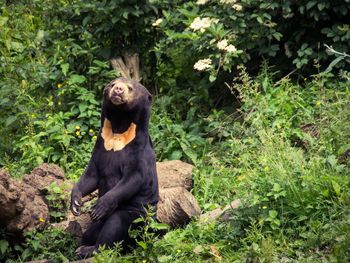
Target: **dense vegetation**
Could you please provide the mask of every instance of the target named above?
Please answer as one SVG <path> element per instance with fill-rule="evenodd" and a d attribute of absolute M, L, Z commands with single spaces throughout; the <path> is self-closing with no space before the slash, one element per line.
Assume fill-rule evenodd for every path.
<path fill-rule="evenodd" d="M 290 0 L 280 1 L 253 0 L 171 1 L 164 0 L 136 1 L 27 0 L 7 1 L 2 0 L 0 6 L 0 165 L 17 178 L 43 162 L 56 163 L 64 169 L 68 178 L 75 180 L 81 175 L 89 158 L 99 127 L 99 116 L 102 90 L 105 84 L 118 75 L 110 66 L 109 59 L 127 52 L 140 52 L 143 64 L 143 83 L 155 96 L 150 128 L 158 160 L 179 159 L 195 164 L 193 192 L 205 212 L 240 198 L 243 204 L 227 222 L 202 223 L 194 221 L 184 228 L 170 231 L 160 240 L 151 232 L 142 233 L 138 248 L 126 255 L 120 255 L 118 248 L 104 251 L 95 257 L 96 262 L 211 262 L 216 260 L 226 262 L 350 262 L 350 82 L 349 59 L 350 49 L 349 0 L 339 1 Z M 7 233 L 0 232 L 0 260 L 17 261 L 45 258 L 52 258 L 63 262 L 74 258 L 75 241 L 68 234 L 48 228 L 45 232 L 27 233 L 26 243 L 11 246 Z"/>

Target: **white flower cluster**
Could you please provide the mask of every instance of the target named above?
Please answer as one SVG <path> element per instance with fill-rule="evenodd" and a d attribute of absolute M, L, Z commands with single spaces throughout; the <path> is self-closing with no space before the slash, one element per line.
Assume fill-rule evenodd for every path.
<path fill-rule="evenodd" d="M 197 0 L 196 4 L 199 5 L 204 5 L 208 2 L 210 1 L 208 0 Z"/>
<path fill-rule="evenodd" d="M 237 11 L 241 11 L 243 9 L 242 5 L 238 4 L 233 4 L 232 7 L 234 9 Z"/>
<path fill-rule="evenodd" d="M 236 3 L 236 0 L 220 0 L 220 3 L 224 4 L 229 5 L 234 9 L 237 11 L 241 11 L 243 9 L 242 5 Z"/>
<path fill-rule="evenodd" d="M 237 2 L 235 1 L 237 0 L 220 0 L 220 3 L 224 4 L 231 5 Z"/>
<path fill-rule="evenodd" d="M 164 19 L 160 18 L 158 19 L 153 23 L 152 24 L 153 27 L 156 27 L 160 25 L 163 21 L 163 20 Z"/>
<path fill-rule="evenodd" d="M 238 51 L 237 50 L 237 48 L 233 45 L 232 44 L 228 45 L 228 41 L 225 39 L 220 41 L 217 43 L 217 47 L 220 51 L 221 50 L 228 52 L 229 53 Z"/>
<path fill-rule="evenodd" d="M 191 24 L 190 27 L 193 31 L 198 31 L 198 30 L 203 33 L 204 32 L 206 28 L 210 27 L 212 23 L 216 23 L 220 20 L 206 17 L 204 18 L 196 17 Z"/>
<path fill-rule="evenodd" d="M 210 59 L 204 59 L 200 60 L 195 63 L 193 68 L 199 71 L 204 71 L 210 69 L 212 66 L 212 60 Z"/>

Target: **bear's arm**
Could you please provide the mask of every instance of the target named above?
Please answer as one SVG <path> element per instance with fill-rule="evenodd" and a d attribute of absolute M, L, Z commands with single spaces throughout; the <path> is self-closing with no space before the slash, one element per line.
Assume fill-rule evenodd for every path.
<path fill-rule="evenodd" d="M 98 200 L 92 212 L 91 216 L 94 221 L 98 220 L 104 217 L 113 211 L 122 203 L 123 203 L 131 198 L 140 191 L 141 187 L 143 183 L 143 176 L 142 172 L 134 169 L 125 175 L 121 180 L 111 189 L 101 197 Z"/>
<path fill-rule="evenodd" d="M 98 188 L 98 178 L 96 166 L 93 160 L 94 159 L 91 159 L 83 175 L 79 180 L 74 186 L 72 190 L 71 197 L 71 210 L 75 216 L 80 214 L 80 208 L 82 204 L 81 202 L 81 198 L 89 194 Z"/>

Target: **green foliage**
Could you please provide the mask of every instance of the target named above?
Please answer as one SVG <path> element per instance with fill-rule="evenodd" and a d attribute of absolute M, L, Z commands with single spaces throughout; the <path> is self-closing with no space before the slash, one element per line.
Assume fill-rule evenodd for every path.
<path fill-rule="evenodd" d="M 47 196 L 46 194 L 45 198 L 49 206 L 50 212 L 51 222 L 58 222 L 62 221 L 65 217 L 69 207 L 69 202 L 68 202 L 70 194 L 69 190 L 71 188 L 69 184 L 63 184 L 59 187 L 56 182 L 52 182 L 46 189 L 47 191 Z"/>
<path fill-rule="evenodd" d="M 133 223 L 140 226 L 135 229 L 129 230 L 130 237 L 135 239 L 137 247 L 135 251 L 138 259 L 140 256 L 151 262 L 156 260 L 158 255 L 155 252 L 154 246 L 154 242 L 158 239 L 159 235 L 159 231 L 163 231 L 168 229 L 168 226 L 165 224 L 158 223 L 155 218 L 156 216 L 154 212 L 149 211 L 144 219 L 141 217 L 133 221 Z"/>
<path fill-rule="evenodd" d="M 349 1 L 275 1 L 225 0 L 171 1 L 163 0 L 141 1 L 65 1 L 32 1 L 20 0 L 15 3 L 5 2 L 0 8 L 0 164 L 18 176 L 44 162 L 58 163 L 72 180 L 81 175 L 88 161 L 99 130 L 99 119 L 103 86 L 119 74 L 110 69 L 108 59 L 129 52 L 139 52 L 143 62 L 143 82 L 155 95 L 150 129 L 158 160 L 181 159 L 195 164 L 193 192 L 204 212 L 227 205 L 234 199 L 240 198 L 243 205 L 232 213 L 228 222 L 201 223 L 194 221 L 184 228 L 170 231 L 159 240 L 151 230 L 161 227 L 152 222 L 137 232 L 137 248 L 124 256 L 118 246 L 113 250 L 104 250 L 94 258 L 95 262 L 212 262 L 216 260 L 235 262 L 300 262 L 349 262 L 349 214 L 350 194 L 349 165 L 350 133 L 349 46 L 350 32 L 347 20 L 350 8 Z M 75 241 L 58 229 L 28 234 L 25 244 L 13 245 L 9 233 L 0 233 L 0 260 L 23 260 L 49 258 L 64 262 L 74 258 Z M 53 219 L 59 221 L 67 209 L 62 188 L 51 184 L 48 197 Z"/>
<path fill-rule="evenodd" d="M 42 232 L 30 232 L 26 234 L 26 242 L 23 248 L 22 254 L 20 257 L 21 260 L 36 259 L 45 259 L 49 258 L 56 261 L 63 262 L 67 262 L 70 260 L 75 259 L 74 251 L 75 250 L 71 249 L 77 246 L 77 241 L 71 236 L 67 233 L 62 230 L 58 229 L 49 229 Z"/>
<path fill-rule="evenodd" d="M 159 41 L 156 50 L 158 57 L 168 56 L 174 64 L 179 64 L 179 54 L 192 54 L 188 56 L 183 56 L 180 63 L 187 71 L 190 64 L 194 65 L 199 59 L 210 59 L 208 66 L 201 69 L 197 67 L 198 71 L 209 71 L 209 81 L 214 81 L 220 71 L 231 71 L 235 65 L 252 61 L 252 67 L 257 66 L 257 60 L 261 61 L 261 58 L 267 58 L 282 70 L 290 71 L 294 64 L 298 68 L 307 68 L 311 70 L 315 60 L 325 66 L 331 60 L 322 44 L 332 45 L 337 51 L 349 53 L 348 41 L 350 37 L 349 25 L 343 20 L 350 12 L 349 1 L 302 1 L 297 3 L 293 1 L 252 1 L 248 0 L 234 1 L 220 1 L 185 1 L 176 9 L 170 8 L 163 11 L 162 16 L 163 20 L 157 27 L 159 31 L 166 36 Z M 348 68 L 348 61 L 342 61 L 337 67 Z M 157 3 L 161 3 L 164 1 L 151 1 Z"/>
<path fill-rule="evenodd" d="M 25 262 L 31 260 L 50 259 L 56 262 L 68 262 L 75 259 L 74 250 L 73 248 L 77 246 L 77 241 L 69 234 L 59 229 L 47 229 L 41 232 L 37 231 L 26 232 L 25 237 L 25 243 L 18 243 L 18 236 L 11 235 L 1 231 L 1 236 L 10 240 L 17 239 L 17 243 L 12 244 L 4 239 L 0 239 L 0 259 L 4 262 L 10 263 L 13 262 Z"/>
<path fill-rule="evenodd" d="M 9 166 L 14 174 L 20 174 L 29 170 L 35 166 L 44 162 L 55 162 L 64 167 L 70 178 L 79 176 L 88 159 L 99 128 L 99 111 L 103 85 L 116 75 L 106 62 L 94 57 L 93 52 L 98 48 L 91 34 L 81 32 L 81 38 L 69 36 L 72 32 L 72 26 L 62 22 L 60 15 L 64 15 L 68 8 L 63 2 L 59 3 L 48 1 L 44 8 L 39 1 L 33 1 L 33 9 L 29 9 L 22 5 L 11 5 L 2 7 L 2 32 L 3 36 L 0 48 L 2 54 L 1 81 L 1 93 L 4 95 L 1 100 L 2 110 L 0 114 L 0 122 L 5 128 L 1 130 L 2 152 L 0 163 L 7 166 L 9 162 L 20 161 L 17 166 Z M 20 41 L 18 45 L 24 47 L 13 50 L 12 41 Z M 45 10 L 50 10 L 50 17 L 45 17 Z M 80 144 L 86 138 L 88 143 Z"/>
<path fill-rule="evenodd" d="M 168 230 L 168 225 L 159 223 L 155 219 L 155 213 L 149 210 L 144 218 L 142 217 L 136 219 L 132 222 L 137 226 L 133 229 L 129 229 L 129 233 L 131 238 L 135 240 L 135 247 L 133 251 L 127 255 L 121 256 L 121 244 L 116 244 L 113 250 L 100 247 L 100 253 L 94 256 L 93 262 L 99 262 L 103 263 L 108 262 L 143 262 L 141 263 L 150 262 L 157 262 L 158 255 L 154 245 L 157 240 L 159 240 L 159 235 L 160 231 Z"/>
<path fill-rule="evenodd" d="M 203 124 L 192 116 L 188 116 L 194 113 L 190 109 L 185 122 L 177 118 L 173 118 L 167 113 L 159 109 L 157 112 L 153 112 L 150 128 L 151 137 L 154 141 L 154 146 L 156 150 L 158 159 L 165 160 L 163 159 L 174 160 L 183 159 L 189 162 L 196 163 L 205 149 L 206 142 L 202 137 L 204 130 Z"/>

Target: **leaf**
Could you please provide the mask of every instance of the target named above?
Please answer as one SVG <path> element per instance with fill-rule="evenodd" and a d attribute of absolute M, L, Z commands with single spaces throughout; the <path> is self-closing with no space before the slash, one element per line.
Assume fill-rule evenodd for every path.
<path fill-rule="evenodd" d="M 5 125 L 8 126 L 9 126 L 17 120 L 17 117 L 15 116 L 9 116 L 6 120 Z"/>
<path fill-rule="evenodd" d="M 1 98 L 0 101 L 0 105 L 2 105 L 10 102 L 10 99 L 8 98 Z"/>
<path fill-rule="evenodd" d="M 281 224 L 280 220 L 278 219 L 274 219 L 271 223 L 272 230 L 273 229 L 277 229 Z"/>
<path fill-rule="evenodd" d="M 335 168 L 337 165 L 338 161 L 335 155 L 332 155 L 328 156 L 326 160 L 327 160 L 328 164 L 333 168 Z"/>
<path fill-rule="evenodd" d="M 270 210 L 269 213 L 269 217 L 272 218 L 276 218 L 278 214 L 279 213 L 275 210 Z"/>
<path fill-rule="evenodd" d="M 87 110 L 88 105 L 86 104 L 79 104 L 78 108 L 79 106 L 79 110 L 81 113 L 85 112 L 86 108 Z"/>
<path fill-rule="evenodd" d="M 141 217 L 137 218 L 133 221 L 134 224 L 141 223 L 145 222 L 145 219 Z"/>
<path fill-rule="evenodd" d="M 310 56 L 313 52 L 311 48 L 308 48 L 304 50 L 304 52 L 305 54 Z"/>
<path fill-rule="evenodd" d="M 28 248 L 27 248 L 23 251 L 22 256 L 22 258 L 25 259 L 29 258 L 32 253 L 32 251 Z"/>
<path fill-rule="evenodd" d="M 141 241 L 137 241 L 137 244 L 142 248 L 145 250 L 146 250 L 148 246 L 147 245 L 145 242 Z"/>
<path fill-rule="evenodd" d="M 85 82 L 86 81 L 86 77 L 81 75 L 74 74 L 72 75 L 71 76 L 69 80 L 68 79 L 69 84 L 73 84 L 78 83 L 80 84 Z"/>
<path fill-rule="evenodd" d="M 259 15 L 257 18 L 258 23 L 263 24 L 263 21 L 261 17 Z"/>
<path fill-rule="evenodd" d="M 274 38 L 278 41 L 280 41 L 280 40 L 283 35 L 279 32 L 276 32 L 272 34 Z"/>
<path fill-rule="evenodd" d="M 332 180 L 332 186 L 334 191 L 337 196 L 340 196 L 341 192 L 341 187 L 336 181 Z"/>
<path fill-rule="evenodd" d="M 61 253 L 60 258 L 61 261 L 59 262 L 65 263 L 69 263 L 70 262 L 69 259 L 68 259 L 63 255 Z"/>
<path fill-rule="evenodd" d="M 0 27 L 2 27 L 7 23 L 8 19 L 8 17 L 4 16 L 4 14 L 2 14 L 2 16 L 0 18 Z"/>
<path fill-rule="evenodd" d="M 320 12 L 321 11 L 326 7 L 326 4 L 324 3 L 318 3 L 317 6 Z"/>
<path fill-rule="evenodd" d="M 2 255 L 4 255 L 8 249 L 9 245 L 8 241 L 6 240 L 0 240 L 0 251 Z"/>
<path fill-rule="evenodd" d="M 91 18 L 90 16 L 87 16 L 83 19 L 82 24 L 84 26 L 86 26 L 89 22 Z"/>
<path fill-rule="evenodd" d="M 44 30 L 38 30 L 37 34 L 35 38 L 35 42 L 39 43 L 42 42 L 43 38 L 44 38 L 45 32 Z"/>
<path fill-rule="evenodd" d="M 162 255 L 157 257 L 158 261 L 159 262 L 161 263 L 165 262 L 163 263 L 168 262 L 172 262 L 173 260 L 172 256 L 170 255 Z"/>
<path fill-rule="evenodd" d="M 310 9 L 317 4 L 317 1 L 309 1 L 306 5 L 306 9 L 309 10 Z"/>
<path fill-rule="evenodd" d="M 345 58 L 344 56 L 340 56 L 336 58 L 329 64 L 329 65 L 325 71 L 327 73 L 331 71 L 332 71 L 333 67 L 338 63 Z"/>
<path fill-rule="evenodd" d="M 300 215 L 297 221 L 300 221 L 298 222 L 303 221 L 304 221 L 308 219 L 308 217 L 304 215 L 301 216 Z"/>
<path fill-rule="evenodd" d="M 273 187 L 273 191 L 276 192 L 280 192 L 281 191 L 281 187 L 278 183 L 274 183 Z"/>
<path fill-rule="evenodd" d="M 23 52 L 23 51 L 25 48 L 23 44 L 19 42 L 14 42 L 16 41 L 12 42 L 11 43 L 11 49 L 15 51 L 20 53 Z"/>
<path fill-rule="evenodd" d="M 214 82 L 216 80 L 216 76 L 214 75 L 210 75 L 209 77 L 209 81 L 212 82 Z"/>
<path fill-rule="evenodd" d="M 36 240 L 32 240 L 31 242 L 32 248 L 33 246 L 34 251 L 38 251 L 39 248 L 41 244 L 40 245 L 40 241 Z"/>
<path fill-rule="evenodd" d="M 152 229 L 163 230 L 168 230 L 169 228 L 170 227 L 166 224 L 162 223 L 152 222 L 150 226 L 151 226 Z"/>
<path fill-rule="evenodd" d="M 67 76 L 67 74 L 69 67 L 69 63 L 64 63 L 60 65 L 62 72 L 64 76 Z"/>
<path fill-rule="evenodd" d="M 174 151 L 173 151 L 169 157 L 170 160 L 177 160 L 181 159 L 182 156 L 182 152 L 177 150 L 176 150 Z"/>
<path fill-rule="evenodd" d="M 269 83 L 269 79 L 266 77 L 265 77 L 262 83 L 262 87 L 265 92 L 267 91 L 269 86 L 270 86 Z"/>

